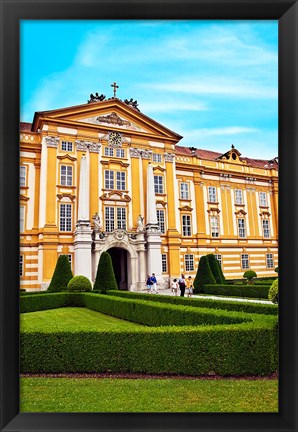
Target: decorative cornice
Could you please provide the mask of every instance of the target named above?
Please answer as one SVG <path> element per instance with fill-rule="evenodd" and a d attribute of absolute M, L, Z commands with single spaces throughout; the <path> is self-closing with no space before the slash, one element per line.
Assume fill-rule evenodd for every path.
<path fill-rule="evenodd" d="M 114 201 L 116 200 L 126 202 L 130 202 L 131 200 L 131 198 L 126 194 L 124 194 L 118 191 L 110 191 L 112 192 L 105 193 L 99 198 L 103 201 Z"/>
<path fill-rule="evenodd" d="M 160 166 L 155 166 L 157 167 L 153 167 L 153 171 L 159 171 L 163 172 L 167 170 L 166 169 Z"/>
<path fill-rule="evenodd" d="M 125 164 L 122 160 L 116 159 L 112 159 L 108 160 L 104 160 L 100 161 L 101 164 L 105 166 L 109 166 L 111 164 L 116 164 L 120 165 L 125 168 L 129 167 L 130 164 L 126 163 Z"/>
<path fill-rule="evenodd" d="M 166 153 L 165 152 L 164 157 L 165 162 L 173 162 L 175 158 L 175 154 L 170 153 Z"/>
<path fill-rule="evenodd" d="M 267 216 L 269 217 L 272 215 L 268 212 L 270 211 L 264 211 L 259 214 L 261 217 Z"/>
<path fill-rule="evenodd" d="M 133 158 L 140 158 L 141 154 L 140 150 L 135 148 L 131 148 L 129 149 L 130 153 L 130 157 Z"/>
<path fill-rule="evenodd" d="M 241 216 L 242 215 L 244 216 L 248 213 L 246 212 L 242 209 L 241 209 L 238 211 L 233 213 L 237 216 Z"/>
<path fill-rule="evenodd" d="M 191 207 L 186 205 L 187 206 L 179 207 L 178 210 L 183 211 L 191 211 L 194 209 L 192 208 Z"/>
<path fill-rule="evenodd" d="M 64 198 L 68 198 L 72 201 L 74 201 L 75 197 L 75 195 L 73 195 L 70 193 L 60 193 L 62 194 L 57 194 L 57 196 L 60 201 Z"/>
<path fill-rule="evenodd" d="M 46 136 L 45 139 L 47 147 L 58 148 L 58 146 L 60 139 L 57 137 Z"/>
<path fill-rule="evenodd" d="M 211 213 L 220 213 L 220 210 L 217 208 L 213 208 L 215 207 L 211 208 L 208 210 L 206 211 L 210 214 Z"/>
<path fill-rule="evenodd" d="M 142 150 L 140 151 L 142 159 L 146 159 L 149 160 L 151 159 L 152 151 L 150 150 Z"/>
<path fill-rule="evenodd" d="M 57 159 L 62 160 L 67 159 L 71 161 L 74 161 L 78 158 L 74 157 L 73 157 L 68 154 L 61 156 L 57 156 Z"/>
<path fill-rule="evenodd" d="M 22 194 L 20 194 L 20 200 L 23 201 L 28 201 L 29 199 L 30 198 Z"/>
<path fill-rule="evenodd" d="M 100 149 L 101 145 L 100 143 L 96 143 L 88 141 L 80 140 L 76 140 L 75 142 L 77 151 L 87 151 L 88 148 L 90 150 L 88 151 L 95 153 L 99 153 L 99 149 Z"/>

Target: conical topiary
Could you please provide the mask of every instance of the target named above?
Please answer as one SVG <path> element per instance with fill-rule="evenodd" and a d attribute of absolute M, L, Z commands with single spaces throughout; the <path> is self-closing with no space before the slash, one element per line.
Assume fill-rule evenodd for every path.
<path fill-rule="evenodd" d="M 210 268 L 217 284 L 224 284 L 225 281 L 224 280 L 222 276 L 222 273 L 220 265 L 217 259 L 214 254 L 207 254 L 207 258 L 210 266 Z"/>
<path fill-rule="evenodd" d="M 73 278 L 73 275 L 71 269 L 70 263 L 68 259 L 67 255 L 60 255 L 58 258 L 56 266 L 49 286 L 48 289 L 49 292 L 60 292 L 67 289 L 68 282 Z"/>
<path fill-rule="evenodd" d="M 106 293 L 107 290 L 117 290 L 118 288 L 113 268 L 112 260 L 110 254 L 107 252 L 102 252 L 98 265 L 96 277 L 93 288 L 93 290 L 101 290 L 102 293 Z"/>
<path fill-rule="evenodd" d="M 216 284 L 216 281 L 212 273 L 208 260 L 206 256 L 202 256 L 199 262 L 199 264 L 196 276 L 194 282 L 194 292 L 197 293 L 203 292 L 203 286 L 206 284 Z"/>

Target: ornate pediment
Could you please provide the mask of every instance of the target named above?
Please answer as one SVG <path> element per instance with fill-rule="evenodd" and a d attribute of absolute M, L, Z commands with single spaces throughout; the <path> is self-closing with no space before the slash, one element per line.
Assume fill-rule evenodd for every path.
<path fill-rule="evenodd" d="M 238 210 L 240 211 L 235 212 L 235 215 L 238 216 L 245 216 L 247 213 L 242 209 Z"/>
<path fill-rule="evenodd" d="M 118 191 L 110 191 L 105 193 L 99 198 L 103 201 L 115 201 L 130 202 L 131 200 L 131 199 L 126 193 Z"/>
<path fill-rule="evenodd" d="M 123 116 L 118 115 L 115 111 L 109 113 L 104 115 L 97 115 L 78 119 L 77 121 L 90 124 L 110 127 L 134 131 L 145 132 L 145 133 L 150 131 L 141 127 L 135 123 L 129 120 Z"/>
<path fill-rule="evenodd" d="M 194 209 L 187 205 L 177 208 L 181 211 L 191 211 Z"/>
<path fill-rule="evenodd" d="M 73 157 L 68 154 L 61 156 L 57 156 L 57 159 L 62 160 L 67 159 L 71 161 L 74 161 L 78 158 L 74 157 Z"/>

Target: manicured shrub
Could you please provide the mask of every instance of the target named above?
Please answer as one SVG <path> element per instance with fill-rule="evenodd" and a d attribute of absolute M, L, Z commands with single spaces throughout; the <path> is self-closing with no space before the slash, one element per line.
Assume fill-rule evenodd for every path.
<path fill-rule="evenodd" d="M 206 256 L 202 256 L 200 259 L 198 268 L 196 276 L 194 280 L 194 292 L 197 293 L 203 292 L 203 286 L 206 284 L 213 284 L 217 283 L 214 277 L 210 268 L 209 262 Z"/>
<path fill-rule="evenodd" d="M 70 280 L 72 279 L 73 275 L 71 269 L 70 263 L 68 259 L 67 255 L 60 255 L 57 261 L 56 267 L 49 286 L 48 288 L 48 292 L 60 292 L 67 289 L 67 285 Z"/>
<path fill-rule="evenodd" d="M 216 282 L 216 283 L 220 284 L 224 284 L 224 280 L 222 276 L 221 267 L 219 263 L 214 254 L 207 254 L 206 256 L 208 260 L 210 268 Z"/>
<path fill-rule="evenodd" d="M 181 297 L 162 295 L 149 295 L 144 293 L 123 291 L 118 290 L 116 291 L 109 291 L 108 294 L 114 296 L 127 298 L 133 300 L 144 300 L 152 302 L 157 302 L 204 308 L 210 308 L 234 311 L 239 311 L 249 313 L 277 315 L 278 309 L 276 306 L 268 302 L 268 304 L 264 304 L 249 302 L 233 301 L 223 300 L 219 298 L 215 300 L 206 298 L 207 297 L 193 298 Z"/>
<path fill-rule="evenodd" d="M 22 293 L 26 292 L 26 289 L 21 288 L 20 291 L 20 293 Z"/>
<path fill-rule="evenodd" d="M 268 296 L 269 300 L 270 300 L 274 303 L 278 303 L 278 279 L 276 279 L 272 284 L 269 290 Z"/>
<path fill-rule="evenodd" d="M 255 271 L 251 270 L 248 270 L 244 272 L 243 277 L 243 278 L 247 279 L 247 283 L 251 283 L 252 279 L 256 277 L 257 277 L 257 275 Z"/>
<path fill-rule="evenodd" d="M 109 252 L 102 252 L 98 265 L 96 277 L 93 289 L 96 290 L 100 290 L 104 294 L 108 290 L 114 290 L 118 288 L 114 272 L 113 267 L 112 261 Z"/>
<path fill-rule="evenodd" d="M 86 277 L 82 275 L 78 275 L 78 276 L 73 277 L 69 282 L 67 286 L 68 291 L 73 292 L 85 292 L 83 291 L 87 292 L 92 290 L 92 286 L 90 280 Z"/>
<path fill-rule="evenodd" d="M 247 298 L 268 299 L 268 294 L 270 285 L 261 285 L 263 284 L 255 285 L 251 284 L 247 285 L 210 285 L 206 284 L 204 287 L 204 293 L 207 294 L 226 296 L 232 296 L 236 297 Z"/>
<path fill-rule="evenodd" d="M 278 267 L 276 267 L 274 271 L 277 273 L 278 273 Z"/>
<path fill-rule="evenodd" d="M 73 294 L 69 294 L 66 292 L 59 293 L 45 293 L 33 295 L 22 295 L 20 299 L 20 313 L 34 312 L 37 311 L 52 309 L 75 305 L 72 301 Z"/>

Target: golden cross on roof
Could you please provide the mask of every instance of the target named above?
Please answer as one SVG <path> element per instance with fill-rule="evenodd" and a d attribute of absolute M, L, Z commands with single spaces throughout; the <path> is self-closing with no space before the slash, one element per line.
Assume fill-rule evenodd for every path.
<path fill-rule="evenodd" d="M 111 83 L 111 87 L 113 87 L 114 94 L 114 98 L 116 98 L 116 89 L 120 87 L 116 84 L 116 83 L 115 81 L 112 85 Z"/>

